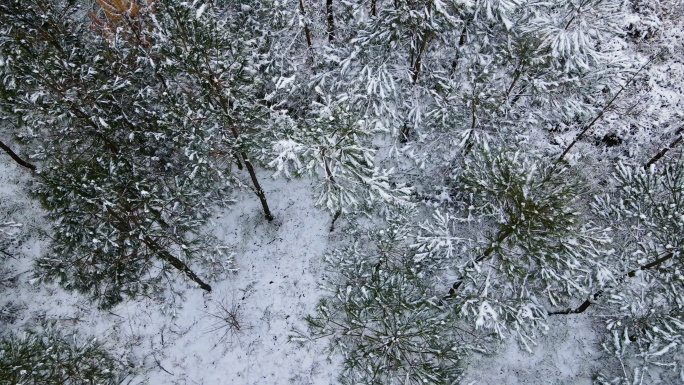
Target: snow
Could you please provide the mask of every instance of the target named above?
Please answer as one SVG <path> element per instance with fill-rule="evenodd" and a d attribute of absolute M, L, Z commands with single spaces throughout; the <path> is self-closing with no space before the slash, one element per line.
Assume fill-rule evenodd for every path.
<path fill-rule="evenodd" d="M 197 9 L 196 13 L 196 17 L 197 19 L 201 18 L 202 15 L 206 9 L 208 5 L 207 4 L 203 4 Z"/>
<path fill-rule="evenodd" d="M 463 384 L 481 384 L 485 385 L 504 384 L 563 384 L 584 385 L 592 384 L 594 371 L 600 368 L 600 353 L 593 319 L 585 315 L 572 315 L 561 317 L 554 317 L 549 320 L 550 332 L 536 340 L 537 344 L 530 355 L 517 344 L 515 335 L 510 336 L 495 353 L 488 355 L 475 353 L 469 358 Z"/>
<path fill-rule="evenodd" d="M 440 32 L 439 17 L 415 30 L 429 27 L 444 40 L 434 39 L 425 58 L 421 82 L 403 82 L 411 77 L 404 64 L 407 52 L 392 40 L 390 55 L 375 63 L 375 44 L 386 42 L 371 29 L 345 41 L 342 27 L 336 38 L 352 47 L 323 43 L 327 38 L 322 5 L 307 4 L 306 17 L 294 6 L 290 15 L 313 32 L 314 44 L 302 51 L 294 42 L 303 38 L 301 28 L 283 29 L 283 41 L 274 38 L 274 57 L 289 65 L 267 70 L 272 84 L 263 84 L 274 116 L 281 106 L 279 122 L 291 129 L 263 148 L 248 153 L 272 169 L 257 171 L 275 219 L 268 223 L 245 171 L 237 172 L 244 183 L 229 207 L 216 211 L 205 229 L 217 237 L 235 263 L 235 271 L 209 282 L 214 290 L 209 294 L 185 281 L 180 273 L 169 285 L 177 294 L 169 293 L 165 300 L 139 298 L 106 311 L 98 310 L 82 295 L 65 292 L 56 285 L 43 285 L 31 275 L 33 260 L 48 253 L 51 229 L 38 202 L 26 194 L 34 178 L 0 151 L 0 231 L 16 233 L 21 243 L 0 260 L 0 335 L 49 322 L 101 339 L 115 355 L 135 366 L 131 384 L 336 384 L 343 365 L 340 355 L 328 357 L 326 337 L 302 346 L 287 341 L 293 330 L 306 330 L 305 317 L 314 313 L 317 301 L 323 296 L 324 254 L 345 246 L 344 217 L 366 203 L 395 200 L 391 170 L 397 166 L 396 181 L 410 183 L 426 200 L 417 202 L 426 235 L 416 237 L 416 263 L 427 258 L 431 249 L 445 250 L 445 261 L 458 258 L 464 243 L 479 239 L 489 228 L 471 205 L 465 220 L 448 176 L 455 165 L 459 129 L 467 157 L 473 140 L 481 141 L 482 153 L 494 156 L 496 147 L 488 148 L 488 124 L 501 125 L 500 142 L 518 144 L 523 158 L 528 155 L 553 161 L 569 145 L 573 151 L 560 157 L 592 186 L 592 192 L 611 191 L 607 180 L 618 164 L 637 168 L 680 134 L 683 99 L 682 24 L 677 14 L 616 17 L 609 12 L 578 12 L 567 2 L 530 25 L 549 45 L 559 70 L 562 63 L 570 90 L 603 94 L 586 101 L 564 92 L 548 77 L 531 78 L 514 59 L 500 69 L 487 52 L 468 58 L 479 45 L 506 46 L 468 33 L 468 48 L 451 46 L 467 29 Z M 464 384 L 590 384 L 600 374 L 620 369 L 615 356 L 600 347 L 607 336 L 604 321 L 621 315 L 596 315 L 610 307 L 597 301 L 586 314 L 551 315 L 537 326 L 546 305 L 523 304 L 516 313 L 503 309 L 496 297 L 505 297 L 513 284 L 493 275 L 491 260 L 471 264 L 478 276 L 488 274 L 477 294 L 481 299 L 468 299 L 460 310 L 464 323 L 490 350 L 463 357 Z M 647 256 L 630 262 L 638 268 L 635 283 L 610 284 L 626 277 L 607 265 L 620 251 L 618 232 L 614 249 L 595 251 L 610 261 L 596 267 L 586 288 L 554 271 L 541 273 L 565 282 L 579 304 L 598 288 L 629 290 L 647 279 Z M 515 1 L 503 2 L 495 8 L 486 0 L 473 16 L 502 22 L 511 34 L 517 26 L 511 23 Z M 680 342 L 672 338 L 652 344 L 640 357 L 682 360 Z M 357 131 L 373 136 L 357 144 L 340 146 L 338 129 L 348 122 L 362 122 Z M 344 194 L 336 197 L 310 178 L 286 181 L 295 174 L 324 177 L 330 164 L 329 187 L 334 175 Z M 185 3 L 198 23 L 216 21 L 217 11 L 201 1 Z M 616 36 L 593 29 L 594 24 L 607 27 L 619 21 L 624 30 L 659 34 L 648 38 Z M 542 91 L 528 116 L 513 106 L 520 95 L 523 107 L 529 84 Z M 631 61 L 635 70 L 663 46 L 667 47 L 621 92 L 631 74 L 618 61 Z M 522 187 L 523 199 L 534 199 L 533 178 L 540 171 L 523 164 L 519 168 L 529 175 Z M 616 350 L 640 329 L 612 326 Z M 583 251 L 590 263 L 553 256 L 573 270 L 593 269 L 592 252 Z M 588 76 L 577 83 L 569 74 L 578 69 L 591 70 L 591 65 L 611 76 Z M 510 122 L 497 120 L 498 111 L 520 120 L 521 130 L 506 131 Z M 116 118 L 94 114 L 89 120 L 105 129 L 116 122 Z M 507 101 L 497 108 L 485 106 L 500 87 Z M 396 147 L 402 125 L 413 132 L 403 150 Z M 656 384 L 660 379 L 659 361 L 654 360 L 647 378 Z M 606 291 L 609 304 L 635 300 Z M 51 94 L 30 91 L 26 98 L 35 104 Z M 298 103 L 313 103 L 309 116 L 297 115 Z M 595 126 L 591 122 L 601 105 L 610 106 Z M 448 66 L 459 69 L 450 81 L 440 76 Z M 309 138 L 298 128 L 321 123 Z M 527 80 L 510 79 L 515 64 Z M 332 212 L 344 215 L 331 233 Z M 438 79 L 442 91 L 420 88 Z M 258 63 L 247 65 L 246 72 L 257 78 Z M 482 72 L 482 88 L 467 73 Z M 350 118 L 339 123 L 332 116 L 340 111 Z M 259 46 L 258 38 L 248 37 L 245 47 Z M 433 215 L 430 206 L 455 209 Z M 459 1 L 467 15 L 475 3 Z M 569 22 L 555 18 L 554 13 L 573 15 Z M 627 363 L 638 378 L 634 354 Z M 651 331 L 659 336 L 670 333 L 652 325 Z M 621 93 L 614 105 L 602 99 Z M 409 189 L 397 188 L 398 194 L 409 199 Z M 366 11 L 360 11 L 358 20 L 372 20 Z M 40 120 L 26 120 L 26 126 L 46 124 Z M 580 248 L 581 242 L 570 238 L 566 244 Z M 255 6 L 243 4 L 239 9 L 246 14 Z M 197 160 L 198 153 L 188 149 L 187 158 Z M 512 314 L 529 323 L 511 323 Z M 0 68 L 16 59 L 0 58 Z M 380 132 L 392 129 L 392 137 L 380 137 Z M 448 12 L 436 1 L 436 13 Z M 314 157 L 310 162 L 300 161 L 304 154 Z M 661 248 L 677 247 L 675 239 Z M 521 163 L 516 152 L 510 164 Z M 365 163 L 356 161 L 356 152 L 362 155 Z M 204 277 L 197 263 L 190 266 Z M 95 245 L 105 238 L 90 238 Z M 278 46 L 291 39 L 287 49 Z M 491 248 L 506 245 L 492 241 Z M 188 177 L 197 178 L 198 167 Z M 276 13 L 285 9 L 274 3 Z M 648 214 L 638 216 L 647 224 Z M 333 71 L 316 74 L 329 66 Z M 554 92 L 565 100 L 553 100 Z M 597 87 L 582 83 L 597 81 Z"/>

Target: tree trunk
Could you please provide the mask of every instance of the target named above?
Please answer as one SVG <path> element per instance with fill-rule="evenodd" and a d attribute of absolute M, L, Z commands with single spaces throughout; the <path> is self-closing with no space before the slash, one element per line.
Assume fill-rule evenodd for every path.
<path fill-rule="evenodd" d="M 162 247 L 154 240 L 150 236 L 146 235 L 141 239 L 144 243 L 151 251 L 155 253 L 158 258 L 169 263 L 176 269 L 181 272 L 207 292 L 211 292 L 211 286 L 202 281 L 185 263 L 172 255 Z M 122 225 L 116 226 L 121 232 L 126 232 L 132 229 L 130 225 L 126 225 L 129 221 L 125 220 L 110 207 L 107 207 L 107 211 Z M 129 215 L 129 220 L 131 220 L 137 228 L 142 228 L 134 216 Z M 127 212 L 130 210 L 123 210 Z"/>
<path fill-rule="evenodd" d="M 492 254 L 496 249 L 496 245 L 502 242 L 511 235 L 514 231 L 514 227 L 512 226 L 505 230 L 501 229 L 495 240 L 491 242 L 487 249 L 483 253 L 483 254 L 471 262 L 472 264 L 481 262 Z M 442 301 L 453 297 L 460 286 L 462 282 L 465 277 L 461 277 L 454 282 L 449 290 L 448 294 L 442 297 L 439 302 L 441 306 L 443 303 Z"/>
<path fill-rule="evenodd" d="M 311 32 L 308 26 L 308 23 L 304 22 L 304 29 L 305 35 L 307 42 L 308 48 L 311 49 L 312 45 Z M 306 15 L 303 3 L 303 0 L 299 0 L 300 12 L 303 17 L 307 16 Z"/>
<path fill-rule="evenodd" d="M 274 219 L 267 202 L 264 191 L 261 187 L 251 162 L 245 152 L 240 152 L 240 156 L 247 169 L 255 189 L 255 192 L 260 201 L 266 218 L 269 222 Z M 239 139 L 240 135 L 231 117 L 228 116 L 229 120 L 228 124 L 235 139 Z M 221 96 L 219 99 L 220 104 L 227 114 L 229 111 L 228 106 L 225 100 Z"/>
<path fill-rule="evenodd" d="M 1 141 L 0 142 L 0 148 L 4 150 L 14 161 L 20 165 L 33 171 L 37 170 L 36 169 L 36 166 L 27 162 L 22 159 L 7 146 Z"/>
<path fill-rule="evenodd" d="M 515 74 L 514 78 L 511 83 L 506 92 L 504 103 L 508 102 L 511 93 L 517 82 L 518 81 L 523 69 L 524 65 L 521 60 L 521 62 L 520 63 L 514 72 Z"/>
<path fill-rule="evenodd" d="M 323 148 L 321 151 L 321 155 L 323 159 L 325 169 L 327 178 L 333 183 L 336 183 L 335 180 L 334 176 L 331 171 L 326 157 L 325 156 L 327 148 Z M 330 227 L 330 232 L 334 232 L 334 226 L 336 221 L 340 216 L 342 212 L 340 207 L 335 213 Z"/>
<path fill-rule="evenodd" d="M 377 17 L 377 11 L 376 6 L 377 0 L 371 0 L 371 15 L 375 17 L 376 15 Z"/>
<path fill-rule="evenodd" d="M 466 22 L 463 28 L 459 39 L 458 48 L 460 48 L 465 44 L 467 35 L 467 22 Z M 451 66 L 450 77 L 454 73 L 457 68 L 458 64 L 459 56 L 459 52 L 457 49 L 456 54 L 456 56 L 452 62 L 452 68 Z"/>
<path fill-rule="evenodd" d="M 235 161 L 237 166 L 239 170 L 242 170 L 243 168 L 242 163 L 239 156 L 236 154 L 234 154 Z"/>
<path fill-rule="evenodd" d="M 172 266 L 186 275 L 190 279 L 194 282 L 198 284 L 202 289 L 208 292 L 212 292 L 211 286 L 202 281 L 186 264 L 179 259 L 175 257 L 168 252 L 162 248 L 153 240 L 148 236 L 144 238 L 145 244 L 153 251 L 155 252 L 160 259 L 165 261 L 172 265 Z"/>
<path fill-rule="evenodd" d="M 426 36 L 421 41 L 416 60 L 413 66 L 413 72 L 412 81 L 414 85 L 419 77 L 422 65 L 422 56 L 427 46 L 428 40 Z M 417 38 L 420 40 L 420 37 Z"/>
<path fill-rule="evenodd" d="M 630 78 L 610 100 L 590 123 L 586 125 L 569 145 L 565 149 L 555 162 L 552 169 L 551 174 L 555 172 L 557 166 L 574 146 L 594 125 L 597 122 L 602 118 L 605 113 L 612 105 L 618 97 L 634 80 L 639 73 L 644 69 L 658 56 L 666 49 L 663 49 L 656 54 L 650 57 L 648 61 Z"/>
<path fill-rule="evenodd" d="M 412 82 L 414 86 L 419 78 L 422 66 L 422 57 L 427 47 L 429 36 L 423 36 L 421 40 L 421 35 L 416 35 L 416 45 L 419 46 L 415 61 L 412 65 Z M 401 134 L 400 142 L 404 143 L 408 141 L 410 134 L 410 129 L 408 124 L 404 123 Z M 427 5 L 427 14 L 429 15 L 431 11 L 432 2 L 430 1 Z M 413 56 L 413 52 L 411 55 L 411 61 Z"/>
<path fill-rule="evenodd" d="M 683 138 L 683 134 L 679 134 L 679 137 L 676 139 L 666 147 L 664 148 L 644 165 L 644 169 L 649 170 L 650 166 L 654 164 L 659 160 L 671 149 L 681 142 Z M 678 131 L 682 130 L 683 126 L 682 125 Z"/>
<path fill-rule="evenodd" d="M 401 131 L 400 143 L 404 143 L 408 142 L 410 133 L 410 129 L 407 123 L 405 121 Z"/>
<path fill-rule="evenodd" d="M 266 218 L 270 223 L 274 218 L 270 210 L 266 199 L 265 194 L 259 183 L 257 178 L 253 167 L 246 154 L 243 152 L 241 155 L 249 174 L 253 184 L 255 188 L 255 193 L 259 198 Z"/>
<path fill-rule="evenodd" d="M 553 312 L 549 312 L 548 315 L 557 315 L 580 314 L 586 311 L 594 301 L 604 293 L 604 290 L 599 290 L 588 298 L 575 309 L 570 308 L 565 310 Z M 617 281 L 618 283 L 624 281 L 627 277 L 631 278 L 636 276 L 637 271 L 647 270 L 658 266 L 675 256 L 673 252 L 668 252 L 667 254 L 645 265 L 640 266 L 636 269 L 630 271 L 620 277 Z"/>
<path fill-rule="evenodd" d="M 329 42 L 333 42 L 334 40 L 334 32 L 335 30 L 334 23 L 333 4 L 333 0 L 326 0 L 326 10 L 327 16 L 328 30 L 328 34 Z"/>
<path fill-rule="evenodd" d="M 341 210 L 336 210 L 338 211 L 334 214 L 332 222 L 330 228 L 330 232 L 333 232 L 335 227 L 335 223 L 340 216 L 341 214 Z"/>

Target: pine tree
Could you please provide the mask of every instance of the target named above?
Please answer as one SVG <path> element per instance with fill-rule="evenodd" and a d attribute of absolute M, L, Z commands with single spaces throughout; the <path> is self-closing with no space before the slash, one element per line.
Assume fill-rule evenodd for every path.
<path fill-rule="evenodd" d="M 598 196 L 593 208 L 610 223 L 622 240 L 619 246 L 620 274 L 612 285 L 600 292 L 592 294 L 587 301 L 597 307 L 609 309 L 611 316 L 606 319 L 606 325 L 613 337 L 607 348 L 611 355 L 622 361 L 630 362 L 633 373 L 623 373 L 621 377 L 637 379 L 643 377 L 651 369 L 662 367 L 665 372 L 662 376 L 678 377 L 682 368 L 681 351 L 684 341 L 684 314 L 681 309 L 684 302 L 680 256 L 684 250 L 681 240 L 684 227 L 684 164 L 681 158 L 666 161 L 658 167 L 654 164 L 647 167 L 620 164 L 614 174 L 615 192 Z"/>
<path fill-rule="evenodd" d="M 27 330 L 20 334 L 11 333 L 3 337 L 0 341 L 0 384 L 7 385 L 19 384 L 50 385 L 121 384 L 128 375 L 129 368 L 110 354 L 103 345 L 98 342 L 96 338 L 83 339 L 74 333 L 70 334 L 63 333 L 55 328 L 54 324 L 46 324 L 41 331 Z"/>
<path fill-rule="evenodd" d="M 225 148 L 230 150 L 246 168 L 267 220 L 272 221 L 273 217 L 249 156 L 249 152 L 258 144 L 264 122 L 268 121 L 270 112 L 262 102 L 263 82 L 257 74 L 268 52 L 270 35 L 262 29 L 263 15 L 268 9 L 266 4 L 258 6 L 250 2 L 218 3 L 214 6 L 203 4 L 197 9 L 185 2 L 169 1 L 160 1 L 155 4 L 156 29 L 151 33 L 151 38 L 160 42 L 157 53 L 162 59 L 158 64 L 168 72 L 165 83 L 176 83 L 173 87 L 196 99 L 198 109 L 204 109 L 208 119 L 215 125 L 221 140 L 228 143 Z"/>
<path fill-rule="evenodd" d="M 334 252 L 325 258 L 333 273 L 324 281 L 331 294 L 320 302 L 314 315 L 306 318 L 309 328 L 308 332 L 296 331 L 290 339 L 300 343 L 324 337 L 330 338 L 330 352 L 344 356 L 344 369 L 339 380 L 345 384 L 439 384 L 452 383 L 458 379 L 461 369 L 459 364 L 466 351 L 476 346 L 468 334 L 458 328 L 452 313 L 439 306 L 439 294 L 433 286 L 434 272 L 415 260 L 413 252 L 405 244 L 406 230 L 402 225 L 396 223 L 376 233 L 374 245 L 369 245 L 368 249 L 358 244 L 346 249 Z"/>
<path fill-rule="evenodd" d="M 35 192 L 54 221 L 54 240 L 51 252 L 38 260 L 39 276 L 46 280 L 58 279 L 63 287 L 87 294 L 102 307 L 110 307 L 129 297 L 158 292 L 160 283 L 172 268 L 207 291 L 212 289 L 187 264 L 192 259 L 224 259 L 223 266 L 231 265 L 213 240 L 199 231 L 213 204 L 220 204 L 226 195 L 227 171 L 215 155 L 217 148 L 225 148 L 216 127 L 203 124 L 207 112 L 179 87 L 170 87 L 161 80 L 169 79 L 148 35 L 153 28 L 153 8 L 141 6 L 135 14 L 126 14 L 114 41 L 98 23 L 91 30 L 83 26 L 84 18 L 79 6 L 58 1 L 36 0 L 27 12 L 26 4 L 14 1 L 0 5 L 0 18 L 3 22 L 2 54 L 6 63 L 1 69 L 6 80 L 3 84 L 3 110 L 16 119 L 12 122 L 25 137 L 35 139 L 34 147 L 42 160 L 39 185 Z"/>
<path fill-rule="evenodd" d="M 324 104 L 315 103 L 311 113 L 297 127 L 292 120 L 285 119 L 278 125 L 287 127 L 286 138 L 275 141 L 271 154 L 274 159 L 268 165 L 276 169 L 275 175 L 298 176 L 306 175 L 320 179 L 320 183 L 316 186 L 317 206 L 327 209 L 336 219 L 341 215 L 374 205 L 401 205 L 406 203 L 411 190 L 392 180 L 392 170 L 379 169 L 374 160 L 376 152 L 372 145 L 371 140 L 378 130 L 368 126 L 365 120 L 355 119 L 348 106 L 343 103 L 336 103 L 328 99 Z"/>
<path fill-rule="evenodd" d="M 461 210 L 448 215 L 437 213 L 435 219 L 422 225 L 414 245 L 422 260 L 438 268 L 451 268 L 458 277 L 441 299 L 465 319 L 479 327 L 490 328 L 499 336 L 511 328 L 515 330 L 524 347 L 529 350 L 537 327 L 546 328 L 547 306 L 557 307 L 608 283 L 613 276 L 612 261 L 604 258 L 603 246 L 610 241 L 604 231 L 582 217 L 580 201 L 586 190 L 569 169 L 556 169 L 553 165 L 531 156 L 524 151 L 514 151 L 483 139 L 473 146 L 461 172 L 454 173 L 452 198 L 461 205 Z"/>

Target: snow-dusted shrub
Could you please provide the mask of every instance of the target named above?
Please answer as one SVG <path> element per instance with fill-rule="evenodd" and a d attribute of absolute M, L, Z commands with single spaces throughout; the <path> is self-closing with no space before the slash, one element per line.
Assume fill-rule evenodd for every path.
<path fill-rule="evenodd" d="M 121 384 L 127 376 L 130 369 L 122 362 L 111 355 L 105 347 L 92 337 L 85 339 L 73 333 L 66 334 L 59 331 L 52 325 L 48 324 L 40 331 L 27 330 L 22 333 L 9 334 L 0 340 L 0 384 L 5 385 L 25 384 L 30 385 L 110 385 Z"/>

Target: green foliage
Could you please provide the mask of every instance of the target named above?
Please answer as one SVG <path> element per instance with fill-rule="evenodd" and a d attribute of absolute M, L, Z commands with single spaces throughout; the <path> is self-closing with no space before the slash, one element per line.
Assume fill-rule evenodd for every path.
<path fill-rule="evenodd" d="M 476 327 L 490 328 L 500 337 L 510 328 L 515 330 L 524 347 L 529 350 L 537 328 L 546 329 L 547 303 L 554 307 L 568 302 L 577 296 L 584 297 L 597 286 L 601 287 L 612 279 L 613 272 L 603 246 L 609 242 L 604 230 L 597 228 L 580 215 L 581 199 L 586 190 L 576 176 L 563 168 L 555 169 L 553 165 L 522 151 L 511 151 L 505 146 L 477 139 L 461 169 L 452 175 L 451 198 L 456 204 L 452 214 L 436 212 L 433 219 L 421 225 L 413 245 L 421 260 L 438 268 L 454 270 L 456 277 L 449 292 L 444 291 L 445 301 L 464 319 L 475 322 Z"/>
<path fill-rule="evenodd" d="M 139 12 L 136 21 L 149 28 L 135 29 L 134 33 L 117 35 L 115 40 L 87 28 L 80 5 L 69 2 L 37 0 L 28 3 L 11 1 L 0 5 L 0 19 L 3 23 L 0 51 L 6 63 L 0 70 L 4 76 L 2 110 L 16 118 L 16 129 L 28 138 L 33 138 L 38 157 L 43 160 L 35 193 L 40 198 L 54 223 L 53 247 L 50 254 L 38 260 L 39 276 L 47 280 L 57 279 L 66 288 L 87 294 L 103 308 L 112 307 L 126 298 L 159 292 L 161 281 L 171 266 L 204 288 L 210 288 L 185 264 L 191 260 L 223 260 L 223 268 L 229 268 L 230 262 L 213 240 L 199 232 L 213 204 L 222 204 L 227 194 L 228 171 L 220 154 L 232 152 L 229 144 L 222 140 L 215 122 L 205 122 L 208 111 L 196 104 L 186 90 L 170 81 L 179 74 L 167 71 L 149 35 L 152 23 L 150 7 Z"/>
<path fill-rule="evenodd" d="M 371 205 L 388 204 L 406 205 L 410 189 L 393 181 L 392 176 L 393 170 L 380 169 L 375 162 L 376 150 L 371 144 L 372 137 L 381 131 L 369 126 L 368 122 L 362 119 L 355 119 L 347 105 L 329 100 L 325 104 L 315 103 L 310 118 L 303 122 L 301 126 L 295 126 L 295 122 L 285 120 L 279 124 L 289 128 L 285 133 L 288 138 L 275 141 L 270 155 L 274 158 L 268 165 L 276 169 L 275 177 L 281 174 L 288 176 L 310 176 L 320 180 L 316 187 L 317 200 L 316 205 L 326 209 L 333 214 L 338 213 L 346 214 Z"/>
<path fill-rule="evenodd" d="M 122 363 L 113 357 L 95 338 L 83 339 L 78 337 L 74 334 L 65 334 L 55 329 L 53 325 L 46 325 L 42 331 L 26 331 L 22 334 L 10 334 L 0 340 L 0 384 L 7 385 L 23 384 L 28 385 L 110 385 L 121 384 L 127 376 L 127 370 Z"/>
<path fill-rule="evenodd" d="M 441 384 L 452 383 L 457 380 L 460 372 L 459 362 L 468 348 L 473 346 L 468 334 L 456 327 L 451 313 L 440 306 L 439 295 L 434 289 L 431 272 L 423 270 L 420 265 L 414 263 L 412 252 L 403 244 L 407 233 L 399 227 L 392 227 L 378 233 L 376 247 L 364 253 L 357 246 L 333 253 L 325 258 L 335 275 L 325 283 L 333 294 L 319 302 L 315 315 L 307 317 L 309 333 L 297 331 L 290 339 L 302 343 L 314 339 L 330 337 L 330 353 L 339 352 L 344 356 L 344 370 L 340 380 L 346 384 Z"/>
<path fill-rule="evenodd" d="M 612 286 L 598 305 L 608 309 L 611 316 L 606 319 L 606 326 L 613 333 L 623 333 L 630 338 L 621 338 L 620 349 L 614 348 L 622 354 L 613 356 L 621 361 L 627 357 L 637 357 L 638 361 L 631 363 L 634 373 L 624 374 L 624 378 L 640 379 L 651 367 L 671 368 L 671 377 L 682 369 L 682 348 L 684 344 L 684 313 L 681 308 L 684 303 L 684 280 L 681 257 L 683 251 L 682 236 L 684 228 L 684 164 L 681 159 L 667 159 L 660 168 L 654 166 L 647 170 L 640 166 L 619 165 L 614 175 L 615 189 L 608 193 L 598 196 L 593 206 L 595 211 L 609 221 L 621 238 L 620 247 L 621 279 Z M 617 338 L 613 345 L 619 344 Z"/>

